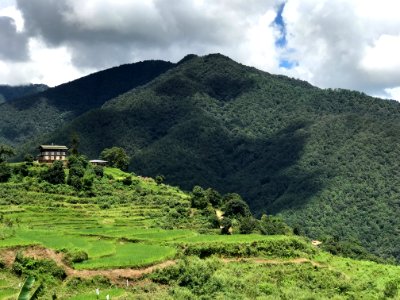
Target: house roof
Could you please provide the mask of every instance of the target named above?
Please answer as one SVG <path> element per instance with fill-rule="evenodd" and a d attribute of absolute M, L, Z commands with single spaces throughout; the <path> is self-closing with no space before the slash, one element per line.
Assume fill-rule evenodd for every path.
<path fill-rule="evenodd" d="M 66 146 L 62 145 L 40 145 L 40 147 L 38 148 L 45 150 L 68 150 L 68 148 Z"/>

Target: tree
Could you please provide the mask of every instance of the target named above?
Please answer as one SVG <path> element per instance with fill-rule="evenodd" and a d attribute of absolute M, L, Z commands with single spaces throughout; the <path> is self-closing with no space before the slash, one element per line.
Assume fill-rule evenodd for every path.
<path fill-rule="evenodd" d="M 107 161 L 110 166 L 118 168 L 122 170 L 126 170 L 128 166 L 129 162 L 129 157 L 126 153 L 124 149 L 119 147 L 114 147 L 110 148 L 107 148 L 102 151 L 100 155 L 100 158 Z"/>
<path fill-rule="evenodd" d="M 238 217 L 245 217 L 251 215 L 250 210 L 247 203 L 241 198 L 241 196 L 235 193 L 231 193 L 224 196 L 224 200 L 226 201 L 225 208 L 224 216 L 229 216 L 229 217 L 233 216 Z"/>
<path fill-rule="evenodd" d="M 70 153 L 73 155 L 77 156 L 79 153 L 78 148 L 80 143 L 80 139 L 78 134 L 75 132 L 74 131 L 71 135 L 70 140 L 71 138 L 71 146 Z"/>
<path fill-rule="evenodd" d="M 28 153 L 28 155 L 27 153 L 24 157 L 24 160 L 27 165 L 32 165 L 34 160 L 34 156 L 33 155 Z"/>
<path fill-rule="evenodd" d="M 222 202 L 222 196 L 215 190 L 211 188 L 208 188 L 208 189 L 204 191 L 204 194 L 207 199 L 208 202 L 214 207 L 220 207 L 220 206 Z"/>
<path fill-rule="evenodd" d="M 161 175 L 157 175 L 155 178 L 156 183 L 159 185 L 163 183 L 165 179 L 165 176 Z"/>
<path fill-rule="evenodd" d="M 192 192 L 191 202 L 191 206 L 195 208 L 202 209 L 206 208 L 208 204 L 207 198 L 205 197 L 203 188 L 199 186 L 194 186 Z"/>
<path fill-rule="evenodd" d="M 84 156 L 80 155 L 71 155 L 68 159 L 69 174 L 67 179 L 67 183 L 72 186 L 77 190 L 81 190 L 84 188 L 89 190 L 91 186 L 93 181 L 89 178 L 84 178 L 87 165 L 88 165 L 88 161 L 87 160 Z"/>
<path fill-rule="evenodd" d="M 0 182 L 7 182 L 12 175 L 12 171 L 10 167 L 6 163 L 2 162 L 1 164 L 0 162 Z"/>
<path fill-rule="evenodd" d="M 65 183 L 65 175 L 64 171 L 63 162 L 61 161 L 54 161 L 52 165 L 49 169 L 42 172 L 41 174 L 41 178 L 46 181 L 53 184 L 61 184 Z"/>
<path fill-rule="evenodd" d="M 6 161 L 7 159 L 8 158 L 16 154 L 14 148 L 11 147 L 7 145 L 2 144 L 1 146 L 0 144 L 0 163 L 2 163 Z"/>
<path fill-rule="evenodd" d="M 290 235 L 292 232 L 291 228 L 280 218 L 275 216 L 268 216 L 264 214 L 263 214 L 260 221 L 260 229 L 263 234 L 270 235 Z"/>

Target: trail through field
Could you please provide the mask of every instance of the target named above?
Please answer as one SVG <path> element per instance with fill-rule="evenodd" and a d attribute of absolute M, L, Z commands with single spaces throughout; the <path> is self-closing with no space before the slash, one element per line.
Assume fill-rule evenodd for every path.
<path fill-rule="evenodd" d="M 247 262 L 251 262 L 263 264 L 271 264 L 275 265 L 284 264 L 295 264 L 310 263 L 314 266 L 316 266 L 320 267 L 321 265 L 318 263 L 314 261 L 310 260 L 306 258 L 298 258 L 286 260 L 277 259 L 273 259 L 253 258 L 223 258 L 222 261 L 226 263 L 233 262 L 242 262 L 240 261 Z"/>
<path fill-rule="evenodd" d="M 12 265 L 15 259 L 17 252 L 21 251 L 24 256 L 36 259 L 49 259 L 55 261 L 57 265 L 63 268 L 68 276 L 85 278 L 89 278 L 95 276 L 103 276 L 110 279 L 113 283 L 121 283 L 121 280 L 130 279 L 136 279 L 153 272 L 157 269 L 162 269 L 175 264 L 175 260 L 168 260 L 148 267 L 133 269 L 128 268 L 100 270 L 75 270 L 63 262 L 63 253 L 58 253 L 53 250 L 36 246 L 23 249 L 19 249 L 5 250 L 0 252 L 0 257 L 9 268 Z"/>
<path fill-rule="evenodd" d="M 16 255 L 18 251 L 21 251 L 24 256 L 36 259 L 49 259 L 55 261 L 57 265 L 63 268 L 69 277 L 75 277 L 88 278 L 96 276 L 103 276 L 110 279 L 113 283 L 120 284 L 124 284 L 126 279 L 137 279 L 145 275 L 153 272 L 157 269 L 162 269 L 173 265 L 177 262 L 174 260 L 169 260 L 143 268 L 122 268 L 98 270 L 76 270 L 63 262 L 63 253 L 58 253 L 53 250 L 37 246 L 32 247 L 9 249 L 0 252 L 0 258 L 9 268 L 13 264 Z M 314 266 L 320 267 L 320 264 L 306 258 L 298 258 L 285 260 L 275 259 L 251 258 L 220 258 L 224 263 L 239 262 L 251 262 L 263 264 L 271 264 L 275 265 L 284 264 L 295 264 L 310 263 Z"/>

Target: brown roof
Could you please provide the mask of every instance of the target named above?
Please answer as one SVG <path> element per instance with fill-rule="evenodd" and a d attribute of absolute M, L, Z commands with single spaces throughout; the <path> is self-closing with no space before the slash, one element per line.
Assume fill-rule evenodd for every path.
<path fill-rule="evenodd" d="M 62 145 L 40 145 L 40 147 L 38 148 L 45 150 L 68 150 L 68 148 L 66 146 Z"/>

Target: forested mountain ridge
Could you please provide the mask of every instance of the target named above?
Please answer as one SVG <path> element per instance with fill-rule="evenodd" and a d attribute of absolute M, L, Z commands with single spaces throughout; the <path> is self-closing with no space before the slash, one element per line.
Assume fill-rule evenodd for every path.
<path fill-rule="evenodd" d="M 69 138 L 71 132 L 78 132 L 81 138 L 81 150 L 94 158 L 103 148 L 115 145 L 124 147 L 131 156 L 130 169 L 140 174 L 153 176 L 163 174 L 168 182 L 190 189 L 195 185 L 215 188 L 223 192 L 238 192 L 248 201 L 254 213 L 280 213 L 289 224 L 316 238 L 327 236 L 361 242 L 367 248 L 380 256 L 400 258 L 399 246 L 400 180 L 400 136 L 400 105 L 396 102 L 370 97 L 362 93 L 345 90 L 325 90 L 314 87 L 306 82 L 266 73 L 239 64 L 221 55 L 209 55 L 204 57 L 188 56 L 175 67 L 147 84 L 107 102 L 99 109 L 93 110 L 76 119 L 65 128 L 56 132 L 49 140 L 62 142 Z"/>
<path fill-rule="evenodd" d="M 175 65 L 171 63 L 163 61 L 145 61 L 132 64 L 128 64 L 101 71 L 55 87 L 36 94 L 9 101 L 0 105 L 0 141 L 15 145 L 19 145 L 40 135 L 52 132 L 74 118 L 87 111 L 101 106 L 104 102 L 113 98 L 149 81 Z"/>
<path fill-rule="evenodd" d="M 0 85 L 0 104 L 4 102 L 25 96 L 34 94 L 47 90 L 49 87 L 43 84 L 30 84 L 26 85 L 19 85 L 15 86 L 5 85 Z"/>

